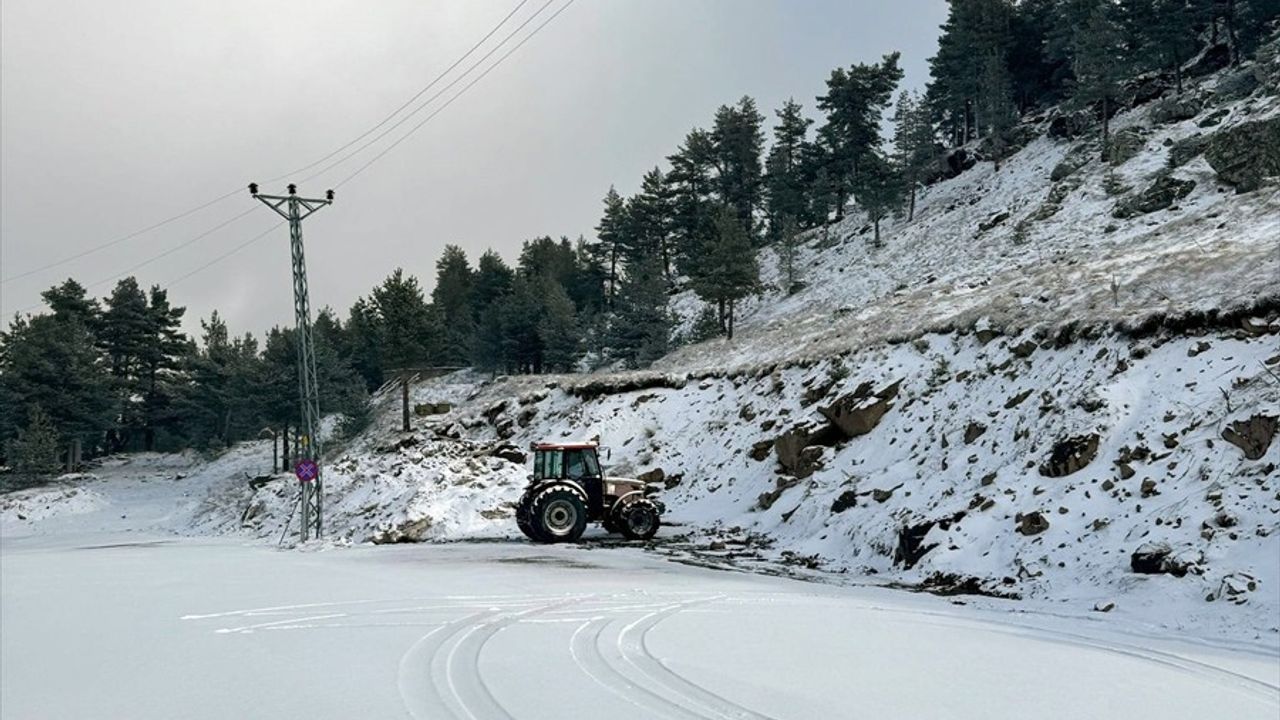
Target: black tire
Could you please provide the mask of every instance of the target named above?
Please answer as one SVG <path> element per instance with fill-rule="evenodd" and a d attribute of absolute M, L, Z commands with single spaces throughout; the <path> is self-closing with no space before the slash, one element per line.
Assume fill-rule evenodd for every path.
<path fill-rule="evenodd" d="M 516 508 L 515 515 L 517 524 L 522 533 L 530 539 L 536 542 L 544 542 L 538 534 L 536 525 L 533 521 L 532 508 L 532 493 L 527 491 L 522 496 Z"/>
<path fill-rule="evenodd" d="M 654 502 L 646 498 L 642 498 L 627 503 L 615 509 L 615 516 L 614 522 L 622 534 L 629 540 L 649 540 L 655 535 L 660 525 L 660 510 Z"/>
<path fill-rule="evenodd" d="M 587 525 L 587 509 L 585 496 L 575 488 L 565 485 L 553 485 L 538 492 L 532 501 L 531 524 L 538 541 L 547 543 L 566 542 L 576 542 L 582 535 Z"/>
<path fill-rule="evenodd" d="M 601 522 L 603 529 L 610 534 L 616 534 L 620 533 L 620 530 L 610 514 L 606 514 Z"/>

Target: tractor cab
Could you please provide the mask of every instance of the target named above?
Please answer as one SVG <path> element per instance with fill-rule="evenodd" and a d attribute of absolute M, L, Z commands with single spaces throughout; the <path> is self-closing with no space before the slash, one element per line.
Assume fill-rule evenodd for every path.
<path fill-rule="evenodd" d="M 595 443 L 537 443 L 532 446 L 534 454 L 532 483 L 566 479 L 580 485 L 587 495 L 589 511 L 595 514 L 601 510 L 604 500 L 604 489 L 603 474 L 599 461 L 598 452 L 599 446 Z"/>

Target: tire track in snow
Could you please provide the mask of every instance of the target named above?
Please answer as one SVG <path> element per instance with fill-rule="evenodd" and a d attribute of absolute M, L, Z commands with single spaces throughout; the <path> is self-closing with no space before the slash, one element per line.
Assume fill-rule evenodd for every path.
<path fill-rule="evenodd" d="M 682 603 L 647 615 L 623 628 L 617 639 L 620 652 L 633 666 L 661 685 L 703 707 L 710 709 L 716 716 L 733 720 L 773 720 L 769 716 L 759 713 L 719 695 L 673 671 L 651 652 L 647 642 L 647 635 L 662 622 L 694 603 Z M 709 602 L 713 599 L 697 602 Z"/>
<path fill-rule="evenodd" d="M 581 598 L 563 598 L 558 601 L 512 612 L 496 608 L 452 621 L 420 638 L 401 658 L 398 679 L 402 699 L 411 716 L 419 720 L 441 720 L 446 717 L 461 720 L 514 720 L 511 714 L 497 701 L 479 669 L 480 654 L 487 643 L 503 629 L 525 618 L 571 603 Z"/>
<path fill-rule="evenodd" d="M 616 621 L 605 618 L 594 618 L 580 626 L 571 638 L 570 645 L 571 654 L 576 663 L 591 679 L 614 695 L 654 716 L 675 720 L 715 720 L 708 716 L 677 703 L 651 688 L 636 684 L 626 673 L 620 653 L 611 661 L 601 649 L 603 629 Z"/>
<path fill-rule="evenodd" d="M 575 662 L 595 682 L 629 703 L 650 713 L 676 720 L 773 720 L 768 717 L 725 698 L 673 672 L 654 656 L 645 643 L 645 636 L 660 623 L 691 605 L 713 601 L 718 597 L 681 602 L 655 610 L 626 625 L 606 639 L 604 631 L 621 621 L 601 617 L 595 618 L 580 626 L 571 638 L 570 649 Z"/>

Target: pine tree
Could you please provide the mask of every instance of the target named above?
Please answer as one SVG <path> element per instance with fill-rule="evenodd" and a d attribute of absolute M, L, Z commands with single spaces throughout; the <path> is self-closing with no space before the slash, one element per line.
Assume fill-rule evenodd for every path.
<path fill-rule="evenodd" d="M 696 273 L 695 263 L 701 252 L 701 248 L 714 233 L 712 192 L 716 150 L 709 134 L 700 128 L 690 131 L 675 153 L 668 158 L 672 168 L 665 178 L 673 215 L 671 226 L 674 265 L 681 274 L 691 276 Z"/>
<path fill-rule="evenodd" d="M 435 361 L 439 355 L 441 331 L 440 321 L 434 308 L 427 304 L 417 279 L 397 268 L 383 283 L 372 291 L 372 304 L 378 315 L 384 370 L 425 365 Z"/>
<path fill-rule="evenodd" d="M 783 278 L 785 294 L 789 296 L 795 293 L 802 285 L 802 272 L 798 266 L 799 230 L 795 220 L 788 216 L 779 228 L 778 253 L 781 273 Z"/>
<path fill-rule="evenodd" d="M 640 192 L 627 203 L 627 222 L 626 241 L 628 262 L 634 262 L 638 255 L 648 255 L 658 257 L 663 270 L 663 276 L 669 283 L 672 279 L 672 265 L 670 233 L 673 218 L 672 201 L 664 176 L 659 168 L 655 168 L 644 175 Z"/>
<path fill-rule="evenodd" d="M 859 179 L 860 167 L 880 144 L 880 126 L 883 113 L 890 103 L 895 89 L 903 74 L 898 64 L 900 54 L 894 53 L 885 56 L 880 64 L 870 65 L 862 64 L 834 70 L 827 82 L 827 93 L 818 99 L 818 105 L 826 114 L 826 121 L 818 131 L 819 140 L 829 155 L 827 170 L 835 189 L 835 211 L 837 220 L 843 218 L 844 207 Z"/>
<path fill-rule="evenodd" d="M 8 442 L 5 454 L 20 485 L 34 484 L 58 471 L 58 459 L 62 442 L 56 427 L 38 403 L 31 405 L 25 426 L 17 432 L 17 436 Z"/>
<path fill-rule="evenodd" d="M 518 273 L 513 282 L 511 292 L 501 304 L 500 321 L 500 356 L 508 371 L 520 373 L 542 373 L 544 365 L 544 348 L 538 328 L 543 314 L 543 308 L 541 287 L 547 278 L 530 278 Z"/>
<path fill-rule="evenodd" d="M 598 240 L 604 251 L 608 276 L 608 299 L 611 306 L 614 301 L 618 285 L 626 240 L 627 211 L 626 203 L 612 185 L 604 199 L 605 210 L 602 218 L 596 229 Z"/>
<path fill-rule="evenodd" d="M 91 456 L 102 446 L 105 432 L 114 427 L 118 416 L 118 396 L 111 378 L 102 365 L 85 321 L 76 313 L 63 313 L 62 317 L 44 314 L 26 318 L 15 316 L 7 332 L 0 332 L 0 396 L 5 400 L 0 405 L 0 440 L 12 439 L 26 420 L 32 406 L 39 405 L 62 436 L 79 438 L 83 443 L 85 455 Z"/>
<path fill-rule="evenodd" d="M 150 291 L 148 301 L 148 341 L 143 345 L 139 359 L 139 384 L 142 389 L 141 423 L 144 435 L 143 446 L 146 451 L 156 450 L 157 432 L 173 432 L 180 419 L 173 407 L 178 385 L 182 380 L 179 376 L 189 349 L 187 338 L 179 331 L 186 308 L 173 306 L 169 303 L 167 291 L 155 285 Z"/>
<path fill-rule="evenodd" d="M 785 226 L 797 224 L 807 217 L 806 187 L 802 167 L 807 131 L 812 120 L 804 117 L 801 104 L 789 99 L 776 113 L 779 122 L 773 129 L 774 141 L 767 158 L 765 180 L 766 212 L 769 222 L 769 238 L 774 241 L 782 237 Z"/>
<path fill-rule="evenodd" d="M 1017 122 L 1016 110 L 1011 97 L 1012 90 L 1006 63 L 1002 56 L 992 53 L 986 58 L 983 69 L 983 81 L 979 96 L 980 117 L 984 119 L 987 141 L 987 147 L 997 172 L 1010 144 L 1010 135 Z"/>
<path fill-rule="evenodd" d="M 762 126 L 764 118 L 758 111 L 752 98 L 744 95 L 735 106 L 721 106 L 716 113 L 710 137 L 714 151 L 718 197 L 721 205 L 735 207 L 739 221 L 749 238 L 755 236 L 755 214 L 760 205 L 762 172 L 761 159 L 764 144 Z"/>
<path fill-rule="evenodd" d="M 758 284 L 758 267 L 753 247 L 744 229 L 738 220 L 739 214 L 731 208 L 724 207 L 716 217 L 717 234 L 704 250 L 704 256 L 699 263 L 700 273 L 693 278 L 693 290 L 704 300 L 716 305 L 720 323 L 729 339 L 733 339 L 736 302 L 756 291 Z"/>
<path fill-rule="evenodd" d="M 364 380 L 366 388 L 371 392 L 382 386 L 385 381 L 382 356 L 382 330 L 377 312 L 370 301 L 362 297 L 355 301 L 349 311 L 345 329 L 348 352 L 353 367 Z"/>
<path fill-rule="evenodd" d="M 1005 58 L 1012 43 L 1010 30 L 1012 3 L 1008 0 L 949 0 L 949 15 L 940 35 L 938 53 L 929 61 L 931 80 L 928 89 L 928 98 L 938 121 L 952 133 L 956 144 L 963 144 L 979 136 L 989 124 L 983 116 L 980 97 L 988 90 L 985 85 L 983 64 L 988 55 Z"/>
<path fill-rule="evenodd" d="M 542 284 L 542 315 L 538 325 L 538 334 L 543 350 L 543 366 L 547 371 L 572 372 L 581 354 L 581 337 L 573 303 L 561 284 L 545 278 Z"/>
<path fill-rule="evenodd" d="M 938 149 L 929 109 L 918 95 L 904 91 L 900 96 L 894 118 L 894 161 L 902 175 L 902 181 L 907 197 L 908 221 L 914 220 L 917 188 L 925 181 L 938 158 Z"/>
<path fill-rule="evenodd" d="M 119 281 L 106 301 L 98 337 L 117 391 L 119 413 L 116 425 L 108 440 L 111 450 L 118 451 L 126 449 L 143 423 L 140 401 L 144 390 L 142 386 L 142 357 L 151 338 L 151 319 L 146 295 L 139 287 L 135 278 L 129 277 Z"/>
<path fill-rule="evenodd" d="M 641 257 L 628 270 L 619 290 L 615 315 L 609 327 L 608 340 L 610 357 L 621 361 L 628 367 L 645 367 L 666 353 L 670 343 L 671 321 L 668 313 L 666 286 L 658 259 L 653 257 Z"/>
<path fill-rule="evenodd" d="M 475 313 L 472 306 L 473 274 L 464 250 L 456 245 L 446 245 L 442 255 L 436 264 L 437 273 L 436 282 L 431 294 L 433 304 L 439 314 L 443 327 L 439 360 L 446 365 L 462 366 L 469 363 L 473 353 L 472 347 L 475 331 Z"/>
<path fill-rule="evenodd" d="M 1081 105 L 1088 106 L 1099 105 L 1102 121 L 1102 159 L 1107 159 L 1109 152 L 1109 123 L 1112 105 L 1117 95 L 1127 61 L 1118 27 L 1107 4 L 1101 2 L 1090 12 L 1087 23 L 1077 30 L 1075 45 L 1077 53 L 1073 63 L 1075 82 L 1074 100 Z"/>
<path fill-rule="evenodd" d="M 882 247 L 881 232 L 881 222 L 892 212 L 901 206 L 903 198 L 902 176 L 889 160 L 878 152 L 873 152 L 864 158 L 856 189 L 857 203 L 866 213 L 874 228 L 873 245 L 877 248 Z"/>

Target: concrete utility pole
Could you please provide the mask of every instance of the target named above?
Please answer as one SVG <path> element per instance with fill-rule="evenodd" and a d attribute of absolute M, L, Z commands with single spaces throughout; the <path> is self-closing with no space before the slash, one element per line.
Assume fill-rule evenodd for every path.
<path fill-rule="evenodd" d="M 301 539 L 304 543 L 313 535 L 318 539 L 322 534 L 322 482 L 318 466 L 322 454 L 319 433 L 320 414 L 317 381 L 301 223 L 303 219 L 333 202 L 334 192 L 328 189 L 324 199 L 310 199 L 297 197 L 295 184 L 288 184 L 288 196 L 259 195 L 257 183 L 249 183 L 250 194 L 289 221 L 290 229 L 299 386 L 301 406 L 301 433 L 296 449 L 300 461 L 295 469 L 300 481 Z M 303 469 L 309 460 L 314 464 L 314 480 Z"/>

